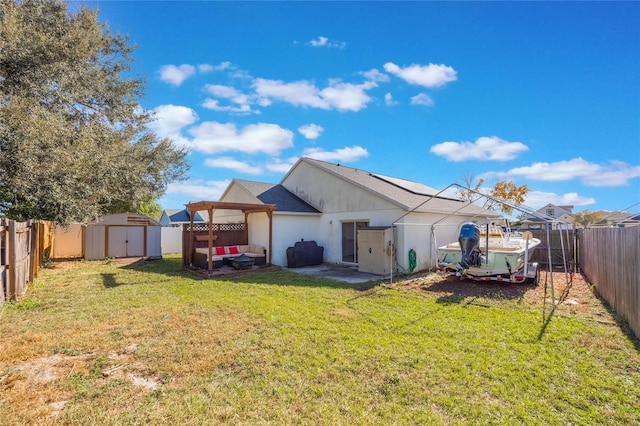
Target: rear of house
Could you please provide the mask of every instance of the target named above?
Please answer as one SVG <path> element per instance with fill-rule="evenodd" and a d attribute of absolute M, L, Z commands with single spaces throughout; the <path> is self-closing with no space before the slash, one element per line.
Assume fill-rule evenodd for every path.
<path fill-rule="evenodd" d="M 286 266 L 286 249 L 301 240 L 314 241 L 324 248 L 324 262 L 354 265 L 359 265 L 359 231 L 369 229 L 392 230 L 380 235 L 388 240 L 383 242 L 380 258 L 371 262 L 385 262 L 384 256 L 393 253 L 394 269 L 402 271 L 430 269 L 437 264 L 437 245 L 456 240 L 459 226 L 466 221 L 498 217 L 496 213 L 456 199 L 439 195 L 437 190 L 418 183 L 308 158 L 300 158 L 278 185 L 234 179 L 219 201 L 274 204 L 278 208 L 273 214 L 273 243 L 272 264 Z M 249 216 L 249 242 L 265 245 L 269 234 L 269 221 L 266 215 L 257 214 Z M 216 211 L 214 222 L 242 221 L 239 217 Z M 409 251 L 415 252 L 415 267 L 411 266 Z"/>

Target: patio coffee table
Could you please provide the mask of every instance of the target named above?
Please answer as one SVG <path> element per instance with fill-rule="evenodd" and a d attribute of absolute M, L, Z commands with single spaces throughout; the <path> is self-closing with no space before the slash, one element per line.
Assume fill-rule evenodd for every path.
<path fill-rule="evenodd" d="M 242 255 L 236 257 L 231 260 L 231 264 L 234 268 L 239 270 L 242 269 L 246 269 L 250 268 L 254 265 L 255 261 L 255 259 L 246 255 L 242 254 Z"/>

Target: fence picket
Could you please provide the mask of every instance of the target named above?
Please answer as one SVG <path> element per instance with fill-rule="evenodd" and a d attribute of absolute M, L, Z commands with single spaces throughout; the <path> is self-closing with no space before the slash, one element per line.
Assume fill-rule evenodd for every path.
<path fill-rule="evenodd" d="M 38 237 L 38 225 L 36 221 L 21 222 L 5 219 L 0 219 L 0 304 L 15 299 L 26 292 L 28 284 L 32 282 L 37 274 L 36 269 L 39 265 L 39 247 L 36 241 Z"/>
<path fill-rule="evenodd" d="M 0 219 L 0 305 L 5 301 L 8 283 L 8 255 L 7 251 L 8 243 L 8 234 L 7 223 L 6 219 Z"/>
<path fill-rule="evenodd" d="M 630 327 L 636 336 L 640 338 L 640 226 L 633 227 L 581 229 L 578 234 L 579 242 L 579 255 L 581 271 L 595 287 L 597 291 L 615 310 L 619 314 L 628 321 Z"/>

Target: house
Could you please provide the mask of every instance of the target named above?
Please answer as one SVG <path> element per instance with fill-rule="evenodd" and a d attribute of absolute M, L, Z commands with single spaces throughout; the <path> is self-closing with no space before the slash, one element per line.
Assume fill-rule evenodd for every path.
<path fill-rule="evenodd" d="M 572 211 L 574 206 L 569 205 L 565 206 L 557 206 L 551 203 L 550 203 L 537 210 L 537 214 L 526 217 L 522 221 L 522 229 L 545 229 L 546 223 L 549 222 L 552 224 L 552 229 L 565 229 L 572 226 L 573 220 Z"/>
<path fill-rule="evenodd" d="M 381 256 L 368 263 L 385 262 L 384 256 L 394 252 L 396 269 L 410 271 L 410 250 L 415 253 L 415 270 L 424 270 L 435 266 L 437 262 L 437 246 L 457 240 L 460 224 L 469 221 L 483 223 L 489 218 L 498 218 L 498 214 L 465 201 L 438 194 L 437 190 L 418 183 L 308 158 L 300 158 L 278 185 L 234 179 L 220 198 L 220 202 L 237 203 L 270 204 L 277 207 L 271 214 L 252 214 L 247 217 L 249 241 L 266 247 L 272 234 L 271 264 L 287 266 L 286 250 L 300 240 L 315 241 L 324 248 L 324 262 L 357 265 L 362 256 Z M 227 223 L 242 222 L 245 217 L 238 212 L 217 209 L 213 214 L 213 223 Z M 365 234 L 362 230 L 378 231 L 375 249 L 359 246 L 359 237 Z"/>
<path fill-rule="evenodd" d="M 164 209 L 158 222 L 163 226 L 166 227 L 180 227 L 184 224 L 190 223 L 191 215 L 187 208 L 183 209 Z M 204 223 L 208 221 L 208 214 L 205 210 L 201 212 L 195 212 L 194 219 L 194 223 Z"/>
<path fill-rule="evenodd" d="M 637 226 L 640 222 L 640 214 L 636 214 L 628 213 L 621 211 L 599 211 L 594 213 L 598 213 L 602 219 L 592 225 L 595 227 L 622 227 Z"/>

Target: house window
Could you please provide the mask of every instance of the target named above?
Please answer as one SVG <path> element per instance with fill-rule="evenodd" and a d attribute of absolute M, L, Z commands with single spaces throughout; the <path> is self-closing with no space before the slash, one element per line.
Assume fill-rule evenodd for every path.
<path fill-rule="evenodd" d="M 369 226 L 369 221 L 346 221 L 342 223 L 342 261 L 348 263 L 357 263 L 357 234 L 358 230 Z"/>
<path fill-rule="evenodd" d="M 546 215 L 553 217 L 555 217 L 554 213 L 554 209 L 552 208 L 547 208 L 546 211 Z"/>

